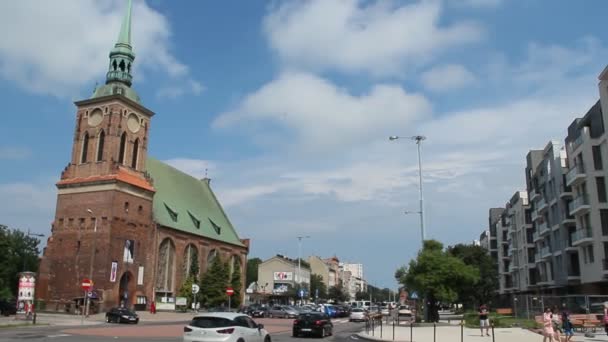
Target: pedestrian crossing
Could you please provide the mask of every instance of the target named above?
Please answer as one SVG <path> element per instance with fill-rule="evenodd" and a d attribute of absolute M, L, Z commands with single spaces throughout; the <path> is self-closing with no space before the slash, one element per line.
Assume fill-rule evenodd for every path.
<path fill-rule="evenodd" d="M 332 320 L 332 323 L 336 324 L 337 323 L 339 324 L 344 323 L 348 323 L 349 321 L 349 319 L 336 319 Z"/>

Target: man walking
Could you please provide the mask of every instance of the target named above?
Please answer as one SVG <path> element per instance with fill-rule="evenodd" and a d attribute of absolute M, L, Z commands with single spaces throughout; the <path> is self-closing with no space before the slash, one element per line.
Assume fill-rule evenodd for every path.
<path fill-rule="evenodd" d="M 486 330 L 486 336 L 490 336 L 489 331 L 489 312 L 487 306 L 483 303 L 479 308 L 479 312 L 478 310 L 480 323 L 481 336 L 484 336 L 483 332 L 484 326 Z"/>
<path fill-rule="evenodd" d="M 568 309 L 567 308 L 566 303 L 562 303 L 562 309 L 561 318 L 563 331 L 566 337 L 566 342 L 572 341 L 571 340 L 573 336 L 573 327 L 570 318 L 570 313 Z"/>

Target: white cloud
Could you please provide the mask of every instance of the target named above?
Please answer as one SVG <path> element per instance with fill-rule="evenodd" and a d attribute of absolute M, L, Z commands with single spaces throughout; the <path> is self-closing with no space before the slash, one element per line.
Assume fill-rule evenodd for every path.
<path fill-rule="evenodd" d="M 176 99 L 188 94 L 191 94 L 197 96 L 203 92 L 205 88 L 200 82 L 193 80 L 188 80 L 177 84 L 160 88 L 157 92 L 156 96 L 161 99 Z"/>
<path fill-rule="evenodd" d="M 438 1 L 416 1 L 412 3 L 398 5 L 391 1 L 367 2 L 354 0 L 346 1 L 334 1 L 314 0 L 312 1 L 290 1 L 271 8 L 264 20 L 264 30 L 271 46 L 286 64 L 292 66 L 300 66 L 319 70 L 334 69 L 346 72 L 358 72 L 362 71 L 381 76 L 401 74 L 404 66 L 428 63 L 446 48 L 478 41 L 483 37 L 484 31 L 478 24 L 471 22 L 459 22 L 449 25 L 440 25 L 442 3 Z"/>
<path fill-rule="evenodd" d="M 421 81 L 425 88 L 431 91 L 440 92 L 461 88 L 475 82 L 476 78 L 471 72 L 462 65 L 452 64 L 447 64 L 434 67 L 432 69 L 428 70 L 421 75 Z"/>
<path fill-rule="evenodd" d="M 448 0 L 449 3 L 454 5 L 470 7 L 475 8 L 494 8 L 500 6 L 503 2 L 503 0 Z"/>
<path fill-rule="evenodd" d="M 338 87 L 327 80 L 308 73 L 286 72 L 246 97 L 236 108 L 219 116 L 213 124 L 217 127 L 224 127 L 256 121 L 268 121 L 280 124 L 295 132 L 297 143 L 308 149 L 317 149 L 330 150 L 337 147 L 343 147 L 357 141 L 363 141 L 370 137 L 381 135 L 389 135 L 395 127 L 405 127 L 426 115 L 430 110 L 430 103 L 421 94 L 410 94 L 398 85 L 390 84 L 376 84 L 366 93 L 358 96 L 351 94 L 346 90 Z M 290 134 L 290 140 L 294 139 Z"/>
<path fill-rule="evenodd" d="M 33 232 L 49 235 L 56 198 L 56 190 L 51 179 L 45 179 L 44 181 L 36 182 L 24 182 L 4 183 L 0 184 L 0 224 L 8 225 L 10 228 L 24 230 L 30 229 Z"/>
<path fill-rule="evenodd" d="M 126 2 L 114 0 L 70 0 L 46 1 L 22 0 L 14 2 L 0 2 L 0 31 L 4 32 L 0 37 L 0 77 L 16 82 L 20 86 L 32 92 L 62 96 L 72 96 L 82 86 L 90 85 L 91 90 L 95 81 L 101 81 L 108 64 L 108 54 L 118 35 Z M 135 1 L 133 11 L 133 34 L 132 41 L 137 57 L 134 66 L 135 85 L 142 74 L 141 69 L 155 69 L 165 72 L 171 77 L 187 77 L 188 67 L 182 63 L 170 52 L 169 41 L 171 32 L 166 18 L 151 8 L 143 1 Z"/>
<path fill-rule="evenodd" d="M 16 160 L 25 159 L 31 156 L 32 152 L 29 148 L 24 147 L 12 146 L 0 146 L 0 160 L 5 159 L 9 159 Z"/>

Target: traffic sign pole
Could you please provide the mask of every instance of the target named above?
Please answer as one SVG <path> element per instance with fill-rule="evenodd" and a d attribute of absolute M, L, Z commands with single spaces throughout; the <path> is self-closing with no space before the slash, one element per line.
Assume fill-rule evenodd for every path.
<path fill-rule="evenodd" d="M 226 290 L 226 294 L 227 294 L 229 298 L 228 299 L 229 308 L 228 309 L 230 313 L 231 311 L 231 297 L 234 293 L 234 291 L 232 287 L 228 287 Z"/>

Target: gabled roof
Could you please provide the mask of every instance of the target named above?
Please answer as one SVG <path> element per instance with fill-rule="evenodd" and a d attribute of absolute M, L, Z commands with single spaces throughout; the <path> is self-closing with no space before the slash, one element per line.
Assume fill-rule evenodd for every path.
<path fill-rule="evenodd" d="M 155 222 L 163 226 L 174 229 L 238 246 L 245 247 L 240 239 L 210 187 L 208 179 L 199 180 L 156 159 L 148 157 L 146 164 L 146 168 L 153 181 L 153 186 L 156 191 L 153 201 L 153 217 Z"/>

